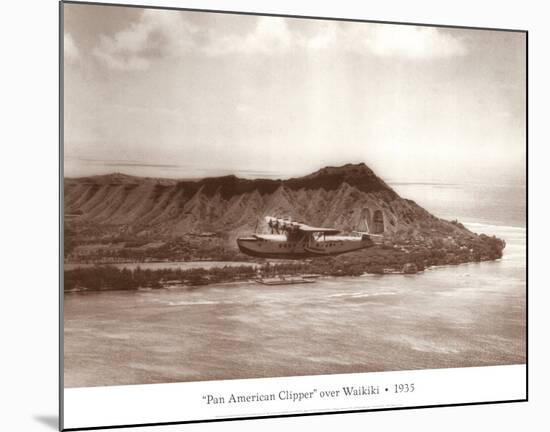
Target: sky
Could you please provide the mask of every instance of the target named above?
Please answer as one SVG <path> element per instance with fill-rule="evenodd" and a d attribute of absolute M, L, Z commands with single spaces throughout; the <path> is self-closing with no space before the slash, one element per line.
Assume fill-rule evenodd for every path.
<path fill-rule="evenodd" d="M 324 166 L 364 162 L 385 180 L 416 182 L 470 182 L 524 185 L 526 157 L 525 35 L 521 33 L 372 23 L 363 23 L 91 5 L 64 4 L 64 136 L 65 176 L 73 177 L 118 172 L 140 176 L 190 178 L 231 174 L 251 178 L 282 178 L 308 174 Z"/>

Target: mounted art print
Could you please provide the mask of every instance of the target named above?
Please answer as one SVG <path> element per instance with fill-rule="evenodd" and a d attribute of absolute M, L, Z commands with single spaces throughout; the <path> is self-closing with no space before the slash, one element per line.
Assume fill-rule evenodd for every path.
<path fill-rule="evenodd" d="M 461 27 L 90 3 L 61 2 L 61 242 L 61 427 L 65 430 L 279 416 L 525 400 L 527 356 L 526 84 L 527 31 Z"/>

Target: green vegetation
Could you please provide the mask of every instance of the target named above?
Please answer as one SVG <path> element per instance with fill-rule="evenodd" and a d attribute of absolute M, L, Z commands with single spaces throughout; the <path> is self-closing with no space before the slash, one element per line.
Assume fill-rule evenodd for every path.
<path fill-rule="evenodd" d="M 414 274 L 432 266 L 456 264 L 494 260 L 501 257 L 505 244 L 502 240 L 482 234 L 478 235 L 468 230 L 457 220 L 448 222 L 418 210 L 417 214 L 406 206 L 399 214 L 402 219 L 410 222 L 395 225 L 395 229 L 386 233 L 382 244 L 363 250 L 334 257 L 320 257 L 307 260 L 280 262 L 274 265 L 260 259 L 254 259 L 239 252 L 235 243 L 235 237 L 222 230 L 215 232 L 209 231 L 188 233 L 175 236 L 168 233 L 163 235 L 143 227 L 99 226 L 91 223 L 65 224 L 65 262 L 94 263 L 95 267 L 70 270 L 65 272 L 65 290 L 128 290 L 142 288 L 161 288 L 168 285 L 181 285 L 192 286 L 216 283 L 248 280 L 258 276 L 256 269 L 245 262 L 260 263 L 259 274 L 263 277 L 292 276 L 309 273 L 325 276 L 357 276 L 367 273 L 379 274 L 396 273 Z M 109 264 L 124 262 L 158 262 L 195 261 L 199 260 L 232 261 L 242 261 L 244 266 L 189 270 L 169 269 L 147 270 L 139 268 L 134 270 L 120 269 Z"/>
<path fill-rule="evenodd" d="M 195 286 L 216 283 L 247 280 L 255 275 L 255 269 L 251 266 L 226 267 L 207 269 L 191 269 L 187 270 L 173 269 L 163 269 L 153 270 L 137 268 L 133 270 L 119 268 L 112 266 L 95 266 L 87 268 L 78 268 L 64 272 L 65 291 L 82 290 L 96 291 L 101 290 L 132 290 L 140 288 L 161 288 L 166 285 L 181 284 Z"/>
<path fill-rule="evenodd" d="M 194 235 L 184 235 L 172 238 L 138 236 L 127 234 L 105 236 L 99 239 L 95 236 L 77 236 L 74 231 L 66 227 L 65 232 L 65 259 L 69 262 L 87 262 L 101 264 L 108 264 L 120 262 L 190 261 L 203 260 L 230 261 L 250 261 L 249 257 L 240 253 L 237 249 L 228 247 L 226 239 L 221 236 L 205 237 Z"/>
<path fill-rule="evenodd" d="M 422 271 L 428 266 L 455 264 L 477 261 L 493 260 L 501 257 L 504 244 L 502 240 L 484 235 L 474 235 L 467 238 L 447 240 L 437 239 L 433 242 L 416 245 L 394 243 L 382 245 L 353 253 L 332 257 L 322 257 L 308 260 L 294 261 L 280 261 L 275 264 L 259 260 L 261 264 L 257 269 L 249 265 L 219 267 L 207 269 L 200 268 L 184 270 L 178 269 L 161 269 L 155 270 L 136 268 L 135 270 L 123 269 L 107 265 L 102 265 L 65 271 L 65 291 L 96 290 L 132 290 L 140 288 L 160 288 L 171 285 L 197 286 L 201 285 L 251 280 L 257 276 L 266 277 L 289 276 L 308 274 L 315 274 L 323 276 L 357 276 L 367 273 L 379 274 L 392 273 L 405 273 L 410 274 Z"/>

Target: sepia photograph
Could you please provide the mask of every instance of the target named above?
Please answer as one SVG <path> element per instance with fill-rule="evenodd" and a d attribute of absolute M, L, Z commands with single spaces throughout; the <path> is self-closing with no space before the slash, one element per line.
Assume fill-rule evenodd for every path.
<path fill-rule="evenodd" d="M 526 31 L 518 31 L 73 3 L 62 4 L 62 197 L 63 247 L 62 296 L 63 384 L 65 388 L 94 387 L 512 365 L 526 365 L 527 219 Z"/>

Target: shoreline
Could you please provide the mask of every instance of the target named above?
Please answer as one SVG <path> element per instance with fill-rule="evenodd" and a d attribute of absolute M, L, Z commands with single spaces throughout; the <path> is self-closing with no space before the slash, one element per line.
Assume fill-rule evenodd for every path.
<path fill-rule="evenodd" d="M 64 290 L 64 294 L 107 292 L 119 292 L 123 291 L 142 292 L 147 292 L 161 290 L 192 290 L 207 286 L 209 287 L 223 285 L 230 285 L 245 284 L 250 285 L 254 284 L 261 285 L 256 278 L 237 280 L 217 281 L 210 283 L 193 284 L 177 283 L 155 287 L 138 287 L 130 289 L 116 288 L 109 288 L 95 289 L 83 288 Z M 414 273 L 408 273 L 404 271 L 390 271 L 382 273 L 371 273 L 367 272 L 358 275 L 346 274 L 318 274 L 316 280 L 324 280 L 346 278 L 376 277 L 401 276 L 413 276 L 420 275 L 426 272 L 472 264 L 493 263 L 500 262 L 501 258 L 490 260 L 464 262 L 453 264 L 445 264 L 428 266 Z M 280 277 L 302 277 L 308 273 L 301 274 L 296 273 L 277 276 Z M 219 269 L 223 269 L 223 267 L 215 267 L 204 271 Z M 253 270 L 253 266 L 245 266 Z M 99 269 L 106 266 L 98 265 Z M 257 266 L 261 264 L 255 263 Z"/>
<path fill-rule="evenodd" d="M 300 277 L 305 274 L 318 274 L 320 278 L 333 277 L 358 277 L 372 275 L 414 275 L 425 271 L 465 264 L 485 262 L 499 262 L 507 245 L 505 241 L 493 235 L 472 233 L 471 237 L 457 237 L 435 244 L 430 244 L 418 239 L 414 242 L 406 241 L 390 241 L 388 245 L 377 246 L 354 254 L 345 254 L 334 257 L 308 260 L 255 261 L 223 260 L 215 257 L 192 260 L 168 260 L 128 261 L 112 263 L 92 262 L 71 262 L 63 264 L 74 268 L 64 270 L 65 281 L 64 292 L 71 293 L 114 291 L 129 291 L 167 289 L 171 286 L 183 289 L 197 289 L 201 286 L 209 286 L 217 284 L 246 283 L 256 283 L 255 279 Z M 526 228 L 491 225 L 480 223 L 467 223 L 471 228 L 475 226 L 491 233 L 491 229 L 526 232 Z M 500 237 L 508 237 L 500 232 L 494 232 Z M 217 263 L 212 267 L 208 267 L 207 263 Z M 153 268 L 146 267 L 153 263 Z"/>
<path fill-rule="evenodd" d="M 101 261 L 95 262 L 91 261 L 77 262 L 64 262 L 63 264 L 65 272 L 66 270 L 65 266 L 72 267 L 67 270 L 74 270 L 80 268 L 88 268 L 96 266 L 104 266 L 123 267 L 127 265 L 128 268 L 135 267 L 139 267 L 142 265 L 146 266 L 151 264 L 156 265 L 160 265 L 165 264 L 170 267 L 175 266 L 179 264 L 186 265 L 198 264 L 196 267 L 189 267 L 192 268 L 201 268 L 200 264 L 205 263 L 219 263 L 227 266 L 250 265 L 262 265 L 256 261 L 243 261 L 212 259 L 207 260 L 190 260 L 186 261 L 182 260 L 168 261 L 164 260 L 152 261 L 131 261 L 109 262 Z"/>

